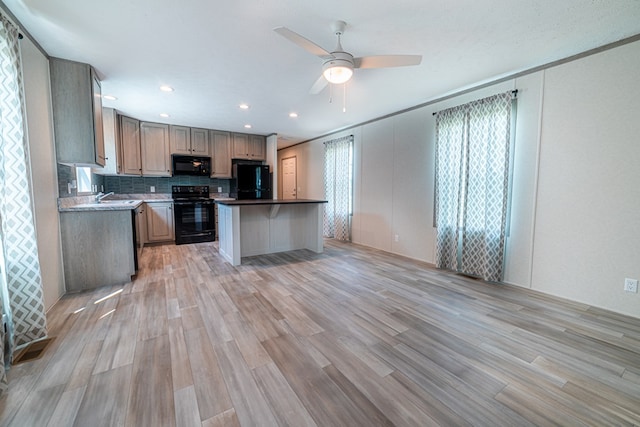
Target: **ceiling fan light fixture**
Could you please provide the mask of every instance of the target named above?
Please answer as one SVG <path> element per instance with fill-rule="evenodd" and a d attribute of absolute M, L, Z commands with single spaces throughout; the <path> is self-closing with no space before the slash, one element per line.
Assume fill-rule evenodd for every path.
<path fill-rule="evenodd" d="M 323 65 L 323 75 L 327 81 L 333 84 L 342 84 L 350 80 L 353 74 L 354 63 L 353 62 L 353 58 L 349 53 L 337 51 L 332 53 L 333 58 L 326 61 Z"/>
<path fill-rule="evenodd" d="M 341 84 L 345 83 L 350 80 L 353 74 L 353 69 L 349 67 L 341 66 L 334 66 L 325 69 L 323 74 L 327 81 L 333 84 Z"/>

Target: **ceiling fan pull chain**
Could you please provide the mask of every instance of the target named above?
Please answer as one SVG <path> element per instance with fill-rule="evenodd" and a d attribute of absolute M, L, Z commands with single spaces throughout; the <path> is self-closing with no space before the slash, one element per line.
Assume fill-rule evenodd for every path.
<path fill-rule="evenodd" d="M 343 85 L 343 113 L 346 113 L 346 92 L 347 94 L 346 88 L 347 84 L 346 81 Z"/>
<path fill-rule="evenodd" d="M 333 84 L 329 83 L 329 95 L 330 95 L 329 99 L 329 103 L 332 103 L 333 91 Z"/>

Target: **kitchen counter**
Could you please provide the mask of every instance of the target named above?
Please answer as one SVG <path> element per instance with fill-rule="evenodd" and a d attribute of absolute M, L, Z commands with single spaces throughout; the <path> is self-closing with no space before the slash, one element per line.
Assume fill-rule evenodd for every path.
<path fill-rule="evenodd" d="M 108 197 L 100 203 L 95 203 L 95 195 L 80 196 L 63 198 L 58 198 L 58 208 L 59 212 L 105 211 L 130 210 L 134 210 L 143 203 L 172 202 L 171 194 L 165 193 L 137 193 L 135 194 L 115 194 Z M 235 199 L 228 197 L 227 193 L 214 193 L 209 197 L 217 202 L 235 201 Z"/>
<path fill-rule="evenodd" d="M 109 196 L 100 203 L 95 203 L 95 195 L 79 196 L 58 199 L 58 208 L 59 212 L 107 211 L 128 210 L 134 210 L 143 203 L 163 202 L 172 201 L 170 194 L 158 193 L 141 193 L 137 194 L 116 194 Z"/>
<path fill-rule="evenodd" d="M 59 212 L 72 212 L 95 211 L 105 211 L 128 210 L 134 210 L 141 205 L 145 201 L 137 200 L 105 200 L 99 203 L 95 202 L 81 203 L 65 207 L 60 207 Z"/>
<path fill-rule="evenodd" d="M 219 252 L 224 259 L 233 265 L 240 265 L 242 257 L 280 252 L 301 249 L 308 249 L 318 253 L 323 252 L 323 240 L 322 236 L 323 220 L 323 205 L 327 201 L 306 199 L 290 200 L 220 200 L 215 202 L 218 206 Z"/>
<path fill-rule="evenodd" d="M 249 200 L 222 199 L 215 199 L 217 204 L 223 204 L 231 206 L 262 205 L 277 205 L 300 204 L 308 204 L 327 203 L 327 200 L 302 199 L 282 200 L 263 199 Z"/>

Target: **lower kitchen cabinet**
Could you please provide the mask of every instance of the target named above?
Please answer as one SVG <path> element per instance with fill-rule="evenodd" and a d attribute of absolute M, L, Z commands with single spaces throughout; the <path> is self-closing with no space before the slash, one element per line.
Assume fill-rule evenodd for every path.
<path fill-rule="evenodd" d="M 66 292 L 70 292 L 96 288 L 102 286 L 123 284 L 128 282 L 135 273 L 134 222 L 131 210 L 111 210 L 105 211 L 61 212 L 60 219 Z"/>
<path fill-rule="evenodd" d="M 170 241 L 175 239 L 174 234 L 174 223 L 173 202 L 148 202 L 146 206 L 147 234 L 147 242 L 157 242 Z"/>

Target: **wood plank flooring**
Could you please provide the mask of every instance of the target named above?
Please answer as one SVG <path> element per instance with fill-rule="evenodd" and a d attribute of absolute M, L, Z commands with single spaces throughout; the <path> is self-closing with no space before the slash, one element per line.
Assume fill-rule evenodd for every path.
<path fill-rule="evenodd" d="M 242 266 L 232 267 L 219 258 L 216 243 L 154 246 L 144 249 L 139 275 L 129 284 L 65 296 L 48 313 L 50 336 L 56 337 L 41 359 L 11 367 L 9 392 L 0 401 L 0 426 L 401 426 L 640 425 L 640 320 L 514 287 L 486 283 L 439 271 L 425 264 L 356 245 L 327 241 L 323 255 L 304 251 L 245 258 Z"/>

